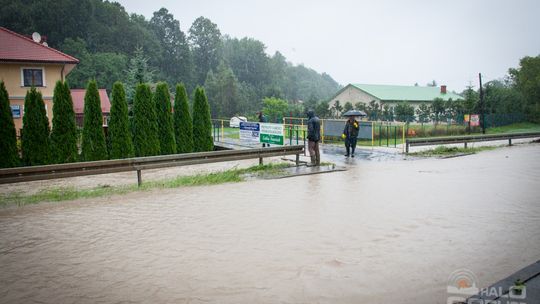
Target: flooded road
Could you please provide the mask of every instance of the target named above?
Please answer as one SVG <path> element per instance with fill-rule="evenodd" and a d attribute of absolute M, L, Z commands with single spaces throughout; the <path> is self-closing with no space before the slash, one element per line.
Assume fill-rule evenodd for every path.
<path fill-rule="evenodd" d="M 73 202 L 35 205 L 23 208 L 0 210 L 0 303 L 409 303 L 446 303 L 446 288 L 449 275 L 457 269 L 468 268 L 476 274 L 479 286 L 486 286 L 540 259 L 540 144 L 490 150 L 476 155 L 447 159 L 397 160 L 383 161 L 347 160 L 348 171 L 275 180 L 263 180 L 234 184 L 164 190 Z"/>

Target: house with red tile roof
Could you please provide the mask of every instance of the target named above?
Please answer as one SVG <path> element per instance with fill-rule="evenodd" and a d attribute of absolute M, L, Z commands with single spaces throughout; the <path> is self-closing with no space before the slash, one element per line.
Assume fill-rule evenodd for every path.
<path fill-rule="evenodd" d="M 86 91 L 85 89 L 71 89 L 71 95 L 72 97 L 76 121 L 78 127 L 83 127 L 84 109 L 84 98 Z M 101 109 L 103 117 L 103 127 L 108 126 L 108 118 L 110 114 L 110 108 L 111 106 L 109 98 L 107 94 L 106 89 L 98 89 L 99 94 L 101 103 Z"/>
<path fill-rule="evenodd" d="M 66 76 L 80 61 L 73 57 L 48 46 L 39 39 L 39 35 L 34 36 L 35 40 L 2 27 L 0 27 L 0 80 L 4 81 L 6 88 L 8 92 L 16 129 L 19 136 L 22 125 L 22 118 L 24 111 L 24 98 L 28 89 L 33 86 L 37 88 L 42 93 L 46 108 L 46 113 L 52 126 L 52 100 L 55 83 L 59 80 L 64 80 Z"/>

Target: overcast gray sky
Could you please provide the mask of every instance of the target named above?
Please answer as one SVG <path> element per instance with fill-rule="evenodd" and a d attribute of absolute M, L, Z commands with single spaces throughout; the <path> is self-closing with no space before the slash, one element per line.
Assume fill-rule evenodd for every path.
<path fill-rule="evenodd" d="M 416 81 L 423 86 L 433 79 L 439 84 L 447 84 L 450 90 L 462 91 L 470 82 L 477 86 L 477 74 L 481 71 L 486 81 L 504 77 L 509 67 L 517 67 L 520 58 L 527 55 L 535 56 L 540 54 L 540 0 L 478 1 L 470 0 L 444 1 L 430 0 L 392 1 L 359 1 L 337 0 L 330 1 L 284 0 L 257 1 L 241 0 L 201 0 L 195 1 L 149 0 L 120 0 L 129 13 L 138 13 L 150 18 L 153 12 L 164 6 L 180 21 L 181 28 L 185 33 L 197 17 L 205 16 L 217 24 L 222 33 L 238 38 L 251 37 L 262 41 L 267 47 L 267 53 L 272 54 L 278 49 L 293 64 L 302 63 L 320 72 L 326 72 L 342 85 L 356 83 L 413 85 Z"/>

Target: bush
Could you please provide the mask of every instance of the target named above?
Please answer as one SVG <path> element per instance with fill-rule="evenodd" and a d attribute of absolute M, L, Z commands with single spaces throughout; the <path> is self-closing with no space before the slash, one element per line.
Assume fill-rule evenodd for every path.
<path fill-rule="evenodd" d="M 82 142 L 82 152 L 81 157 L 83 161 L 93 161 L 107 159 L 107 152 L 105 138 L 103 130 L 103 118 L 101 110 L 101 104 L 96 81 L 89 81 L 84 100 L 84 116 Z"/>
<path fill-rule="evenodd" d="M 22 131 L 22 148 L 23 160 L 26 165 L 45 165 L 50 163 L 51 157 L 49 133 L 50 132 L 49 121 L 46 115 L 45 105 L 42 98 L 42 94 L 33 87 L 27 92 L 25 99 L 23 122 L 24 127 Z"/>
<path fill-rule="evenodd" d="M 51 143 L 52 161 L 55 163 L 65 163 L 76 162 L 78 159 L 77 136 L 77 132 L 75 120 L 75 116 L 71 94 L 67 83 L 61 81 L 57 81 L 54 91 L 53 100 L 53 117 L 52 121 L 53 125 L 51 135 Z"/>
<path fill-rule="evenodd" d="M 193 152 L 193 125 L 189 109 L 188 99 L 185 87 L 183 84 L 178 84 L 176 87 L 175 101 L 174 106 L 174 127 L 177 149 L 177 153 L 188 153 Z"/>
<path fill-rule="evenodd" d="M 197 87 L 194 94 L 193 117 L 193 127 L 194 149 L 195 152 L 212 151 L 213 149 L 213 140 L 211 135 L 212 127 L 210 115 L 210 111 L 207 99 L 203 87 Z"/>
<path fill-rule="evenodd" d="M 16 133 L 9 100 L 9 96 L 3 81 L 0 81 L 0 126 L 2 126 L 0 129 L 0 150 L 2 154 L 0 158 L 0 168 L 7 168 L 19 165 L 19 159 L 17 145 Z"/>
<path fill-rule="evenodd" d="M 129 158 L 134 156 L 134 150 L 128 118 L 128 107 L 124 87 L 121 82 L 115 82 L 112 89 L 112 95 L 110 115 L 110 120 L 108 126 L 109 154 L 111 159 Z"/>
<path fill-rule="evenodd" d="M 145 156 L 160 155 L 160 145 L 158 135 L 158 128 L 156 118 L 155 106 L 152 100 L 152 94 L 149 85 L 141 83 L 137 86 L 134 99 L 134 106 L 133 110 L 134 114 L 133 121 L 133 141 L 135 149 L 135 154 L 140 157 Z"/>
<path fill-rule="evenodd" d="M 162 82 L 157 84 L 156 91 L 154 95 L 154 102 L 156 106 L 156 111 L 158 130 L 160 145 L 161 155 L 176 154 L 176 144 L 174 135 L 173 124 L 171 109 L 171 100 L 168 86 L 166 82 Z"/>

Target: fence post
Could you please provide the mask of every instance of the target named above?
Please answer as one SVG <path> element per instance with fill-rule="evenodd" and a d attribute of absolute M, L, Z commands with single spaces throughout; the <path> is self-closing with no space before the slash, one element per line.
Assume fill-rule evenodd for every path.
<path fill-rule="evenodd" d="M 464 148 L 467 149 L 467 145 L 468 146 L 466 141 L 465 143 L 464 141 Z"/>
<path fill-rule="evenodd" d="M 322 144 L 324 144 L 324 120 L 321 120 L 321 136 Z"/>
<path fill-rule="evenodd" d="M 296 154 L 296 159 L 295 160 L 296 166 L 299 166 L 300 160 L 300 155 L 298 154 Z"/>
<path fill-rule="evenodd" d="M 386 142 L 388 148 L 389 144 L 389 125 L 387 125 L 386 130 L 387 144 Z"/>
<path fill-rule="evenodd" d="M 404 150 L 405 148 L 405 142 L 406 144 L 405 135 L 405 126 L 403 123 L 402 128 L 402 141 L 404 145 Z M 406 153 L 408 153 L 408 142 L 406 146 Z"/>
<path fill-rule="evenodd" d="M 397 147 L 397 126 L 394 126 L 394 147 Z"/>
<path fill-rule="evenodd" d="M 372 138 L 371 145 L 373 149 L 374 143 L 374 124 L 372 120 L 371 123 L 371 129 L 372 133 L 371 131 Z"/>
<path fill-rule="evenodd" d="M 137 175 L 138 187 L 141 187 L 142 183 L 142 175 L 141 170 L 137 170 Z"/>
<path fill-rule="evenodd" d="M 409 143 L 407 139 L 404 143 L 405 153 L 408 154 L 409 152 Z"/>
<path fill-rule="evenodd" d="M 224 138 L 224 122 L 225 121 L 221 120 L 221 140 L 225 139 Z"/>

